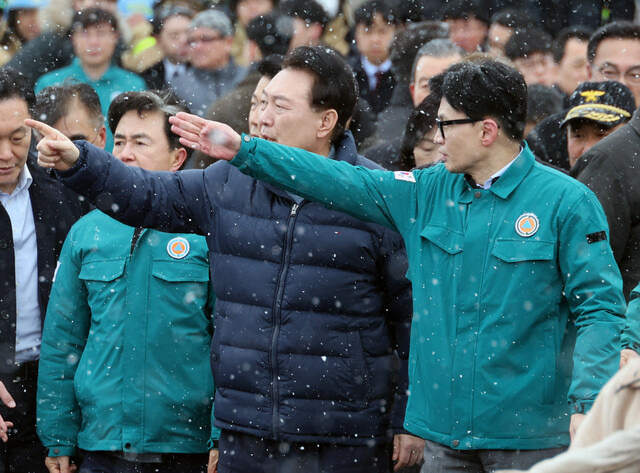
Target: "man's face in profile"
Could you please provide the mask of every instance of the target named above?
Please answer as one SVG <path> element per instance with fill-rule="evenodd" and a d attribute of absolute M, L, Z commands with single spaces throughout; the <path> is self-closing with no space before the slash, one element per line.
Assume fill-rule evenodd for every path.
<path fill-rule="evenodd" d="M 9 194 L 14 191 L 18 183 L 21 172 L 27 160 L 31 137 L 31 129 L 24 124 L 25 119 L 30 118 L 30 114 L 25 100 L 17 97 L 0 101 L 0 191 Z"/>

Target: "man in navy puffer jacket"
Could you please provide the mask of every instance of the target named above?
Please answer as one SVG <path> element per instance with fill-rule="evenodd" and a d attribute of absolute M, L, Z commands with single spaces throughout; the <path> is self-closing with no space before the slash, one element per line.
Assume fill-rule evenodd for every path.
<path fill-rule="evenodd" d="M 399 235 L 375 224 L 365 223 L 245 176 L 227 163 L 217 163 L 200 172 L 152 173 L 122 165 L 114 158 L 87 143 L 60 142 L 62 160 L 56 164 L 62 182 L 90 196 L 100 209 L 124 223 L 175 232 L 193 232 L 205 235 L 209 246 L 213 286 L 217 298 L 211 358 L 216 389 L 215 425 L 221 428 L 219 473 L 230 472 L 390 472 L 392 458 L 397 469 L 421 461 L 424 442 L 402 429 L 407 392 L 407 362 L 412 305 L 410 284 L 404 276 L 407 269 L 406 254 Z M 322 48 L 301 47 L 286 57 L 283 69 L 266 88 L 261 100 L 261 134 L 264 138 L 318 153 L 318 159 L 336 159 L 373 168 L 378 166 L 358 155 L 352 135 L 345 129 L 355 105 L 357 94 L 353 76 L 346 62 L 335 53 Z M 54 130 L 39 126 L 47 138 L 61 139 Z"/>

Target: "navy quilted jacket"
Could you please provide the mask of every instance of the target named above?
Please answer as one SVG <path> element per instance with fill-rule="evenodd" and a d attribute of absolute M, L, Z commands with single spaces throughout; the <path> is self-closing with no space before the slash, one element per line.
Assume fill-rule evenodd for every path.
<path fill-rule="evenodd" d="M 215 426 L 275 440 L 333 442 L 347 444 L 388 441 L 392 432 L 402 432 L 407 384 L 407 363 L 412 302 L 410 284 L 405 277 L 407 262 L 404 247 L 398 234 L 375 224 L 367 223 L 308 201 L 297 203 L 287 193 L 249 177 L 222 161 L 205 169 L 172 173 L 152 173 L 124 165 L 112 156 L 84 142 L 77 143 L 82 155 L 77 165 L 60 175 L 64 183 L 89 195 L 100 209 L 129 225 L 153 227 L 165 231 L 205 234 L 209 248 L 213 286 L 217 297 L 211 361 L 216 387 Z M 378 166 L 357 154 L 353 139 L 348 131 L 336 149 L 336 159 L 372 167 Z"/>

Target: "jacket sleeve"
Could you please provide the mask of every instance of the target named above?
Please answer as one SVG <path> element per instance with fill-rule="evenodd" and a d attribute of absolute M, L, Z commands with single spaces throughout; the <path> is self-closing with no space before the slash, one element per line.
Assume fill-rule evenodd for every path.
<path fill-rule="evenodd" d="M 413 306 L 411 284 L 405 276 L 408 268 L 407 255 L 401 238 L 397 233 L 385 230 L 383 246 L 385 252 L 382 271 L 383 281 L 383 288 L 385 292 L 387 316 L 391 329 L 393 340 L 393 347 L 399 362 L 394 389 L 394 401 L 392 411 L 392 426 L 394 433 L 408 433 L 403 427 L 406 407 L 408 399 L 408 364 L 410 335 Z"/>
<path fill-rule="evenodd" d="M 78 256 L 74 251 L 74 227 L 65 242 L 62 252 L 45 319 L 41 348 L 39 367 L 37 403 L 37 432 L 44 446 L 49 449 L 49 456 L 70 456 L 74 455 L 82 418 L 75 394 L 74 381 L 77 366 L 87 341 L 91 318 L 86 289 L 79 278 L 81 264 Z"/>
<path fill-rule="evenodd" d="M 629 196 L 629 181 L 617 164 L 616 159 L 609 159 L 605 153 L 606 149 L 598 149 L 592 148 L 583 155 L 579 161 L 581 168 L 576 178 L 590 188 L 597 196 L 608 221 L 610 233 L 610 243 L 615 259 L 619 262 L 624 254 L 631 229 L 631 200 Z"/>
<path fill-rule="evenodd" d="M 415 180 L 411 182 L 395 179 L 393 172 L 369 169 L 361 166 L 354 166 L 343 161 L 334 161 L 298 148 L 293 148 L 243 135 L 241 149 L 231 163 L 244 173 L 321 204 L 363 220 L 374 222 L 400 232 L 412 225 L 415 208 L 408 204 L 416 200 L 406 193 L 415 193 Z M 413 179 L 412 174 L 408 173 L 409 179 Z"/>
<path fill-rule="evenodd" d="M 603 385 L 617 371 L 620 353 L 620 335 L 624 327 L 624 312 L 626 306 L 622 291 L 622 279 L 616 263 L 606 239 L 607 226 L 605 217 L 595 195 L 585 189 L 585 193 L 568 205 L 569 210 L 564 216 L 559 228 L 558 259 L 564 282 L 564 290 L 577 330 L 577 335 L 573 358 L 574 363 L 569 398 L 572 414 L 588 411 Z"/>
<path fill-rule="evenodd" d="M 56 173 L 62 183 L 93 201 L 97 208 L 113 218 L 130 226 L 152 228 L 165 232 L 206 234 L 206 223 L 217 198 L 220 181 L 216 180 L 219 175 L 224 174 L 224 168 L 214 166 L 206 171 L 194 170 L 175 172 L 158 171 L 154 172 L 126 165 L 109 153 L 84 141 L 78 141 L 76 144 L 81 154 L 76 164 L 67 171 Z M 209 184 L 211 192 L 207 192 L 206 180 Z"/>
<path fill-rule="evenodd" d="M 639 353 L 640 353 L 640 284 L 631 292 L 631 296 L 626 313 L 626 323 L 625 330 L 622 336 L 622 347 L 631 349 Z"/>

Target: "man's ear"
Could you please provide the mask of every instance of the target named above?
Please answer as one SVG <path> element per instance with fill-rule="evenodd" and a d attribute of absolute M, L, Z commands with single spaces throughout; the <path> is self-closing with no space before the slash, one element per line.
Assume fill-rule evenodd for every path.
<path fill-rule="evenodd" d="M 320 117 L 321 122 L 317 134 L 318 138 L 324 138 L 331 135 L 337 123 L 338 119 L 338 112 L 334 109 L 327 109 L 329 110 L 322 111 Z"/>
<path fill-rule="evenodd" d="M 482 133 L 481 144 L 484 146 L 489 146 L 494 143 L 498 136 L 500 132 L 500 128 L 498 124 L 495 120 L 489 118 L 482 121 Z"/>
<path fill-rule="evenodd" d="M 174 172 L 179 170 L 181 168 L 187 157 L 187 151 L 182 147 L 172 151 L 173 154 L 170 171 Z"/>
<path fill-rule="evenodd" d="M 98 134 L 95 145 L 97 146 L 104 149 L 104 148 L 106 144 L 106 135 L 107 135 L 106 131 L 106 127 L 103 125 L 99 128 L 98 133 Z"/>

